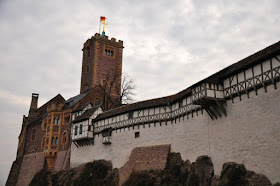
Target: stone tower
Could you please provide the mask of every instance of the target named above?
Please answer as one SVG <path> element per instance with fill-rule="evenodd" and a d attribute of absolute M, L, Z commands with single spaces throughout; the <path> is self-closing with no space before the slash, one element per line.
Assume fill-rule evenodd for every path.
<path fill-rule="evenodd" d="M 105 35 L 104 37 L 100 36 L 101 35 L 97 33 L 86 41 L 82 50 L 83 52 L 82 68 L 81 79 L 81 84 L 80 93 L 84 92 L 91 88 L 95 87 L 96 85 L 100 85 L 106 89 L 107 94 L 110 94 L 111 98 L 116 99 L 120 98 L 121 85 L 122 63 L 123 41 L 119 40 L 117 42 L 115 38 L 108 39 L 108 36 Z"/>

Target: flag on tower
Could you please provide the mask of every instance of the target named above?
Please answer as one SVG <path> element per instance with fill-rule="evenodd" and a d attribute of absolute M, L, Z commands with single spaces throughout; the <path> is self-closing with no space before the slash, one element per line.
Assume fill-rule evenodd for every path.
<path fill-rule="evenodd" d="M 105 22 L 105 19 L 107 18 L 103 17 L 100 17 L 100 22 Z"/>

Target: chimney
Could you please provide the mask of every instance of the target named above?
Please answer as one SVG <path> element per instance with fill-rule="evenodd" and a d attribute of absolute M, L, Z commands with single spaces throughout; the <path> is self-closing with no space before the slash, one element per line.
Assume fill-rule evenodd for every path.
<path fill-rule="evenodd" d="M 30 114 L 34 114 L 37 109 L 38 102 L 39 94 L 36 93 L 32 93 L 32 97 L 29 113 L 29 117 L 30 115 Z"/>

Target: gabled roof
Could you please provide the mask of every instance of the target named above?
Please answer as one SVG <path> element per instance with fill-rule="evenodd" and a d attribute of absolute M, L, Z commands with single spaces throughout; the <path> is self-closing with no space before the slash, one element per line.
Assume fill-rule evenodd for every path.
<path fill-rule="evenodd" d="M 187 95 L 191 94 L 191 89 L 188 88 L 178 93 L 173 95 L 160 98 L 153 99 L 149 100 L 142 101 L 130 104 L 121 106 L 111 110 L 109 110 L 98 115 L 95 119 L 95 121 L 97 121 L 105 118 L 110 117 L 124 113 L 129 111 L 133 111 L 153 107 L 165 106 L 169 105 L 178 100 L 182 99 Z"/>
<path fill-rule="evenodd" d="M 190 95 L 193 88 L 203 83 L 214 83 L 218 84 L 226 78 L 245 69 L 253 66 L 276 55 L 280 55 L 280 41 L 260 51 L 229 66 L 206 78 L 194 84 L 180 92 L 176 94 L 170 96 L 154 99 L 142 101 L 118 107 L 114 109 L 105 112 L 99 115 L 95 120 L 96 121 L 100 120 L 127 112 L 132 111 L 154 107 L 162 106 L 172 104 L 172 103 Z"/>
<path fill-rule="evenodd" d="M 99 107 L 101 108 L 100 106 L 96 106 L 96 107 L 91 108 L 87 110 L 81 115 L 77 117 L 74 121 L 71 122 L 74 123 L 75 123 L 83 121 L 89 119 Z"/>
<path fill-rule="evenodd" d="M 59 94 L 57 95 L 43 105 L 36 110 L 37 116 L 31 119 L 30 117 L 31 120 L 29 120 L 29 123 L 33 122 L 40 119 L 46 112 L 47 114 L 47 107 L 50 103 L 55 102 L 60 102 L 62 103 L 66 100 Z"/>
<path fill-rule="evenodd" d="M 82 99 L 88 94 L 92 91 L 92 89 L 88 89 L 87 91 L 81 94 L 75 96 L 71 98 L 66 101 L 65 100 L 65 104 L 63 108 L 64 109 L 69 108 L 76 104 L 77 103 Z"/>
<path fill-rule="evenodd" d="M 77 112 L 82 110 L 87 106 L 88 106 L 90 103 L 92 107 L 93 105 L 90 101 L 88 102 L 87 102 L 78 106 L 73 112 Z"/>

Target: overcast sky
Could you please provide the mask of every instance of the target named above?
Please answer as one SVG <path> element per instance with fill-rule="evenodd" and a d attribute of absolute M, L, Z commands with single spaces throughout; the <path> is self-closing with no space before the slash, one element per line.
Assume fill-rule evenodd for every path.
<path fill-rule="evenodd" d="M 211 1 L 195 0 L 125 0 L 121 1 L 115 0 L 70 0 L 66 1 L 54 0 L 43 1 L 33 0 L 0 0 L 0 119 L 1 123 L 0 140 L 0 186 L 5 183 L 12 163 L 15 159 L 19 133 L 21 128 L 22 116 L 28 113 L 32 92 L 39 93 L 39 106 L 60 93 L 66 99 L 79 94 L 83 43 L 94 34 L 99 31 L 99 17 L 104 15 L 107 19 L 106 35 L 120 39 L 124 41 L 123 64 L 123 70 L 135 80 L 137 88 L 135 99 L 137 101 L 170 95 L 184 89 L 202 79 L 280 40 L 279 34 L 280 28 L 280 0 L 263 0 L 249 1 L 239 0 L 231 1 L 215 0 Z"/>

